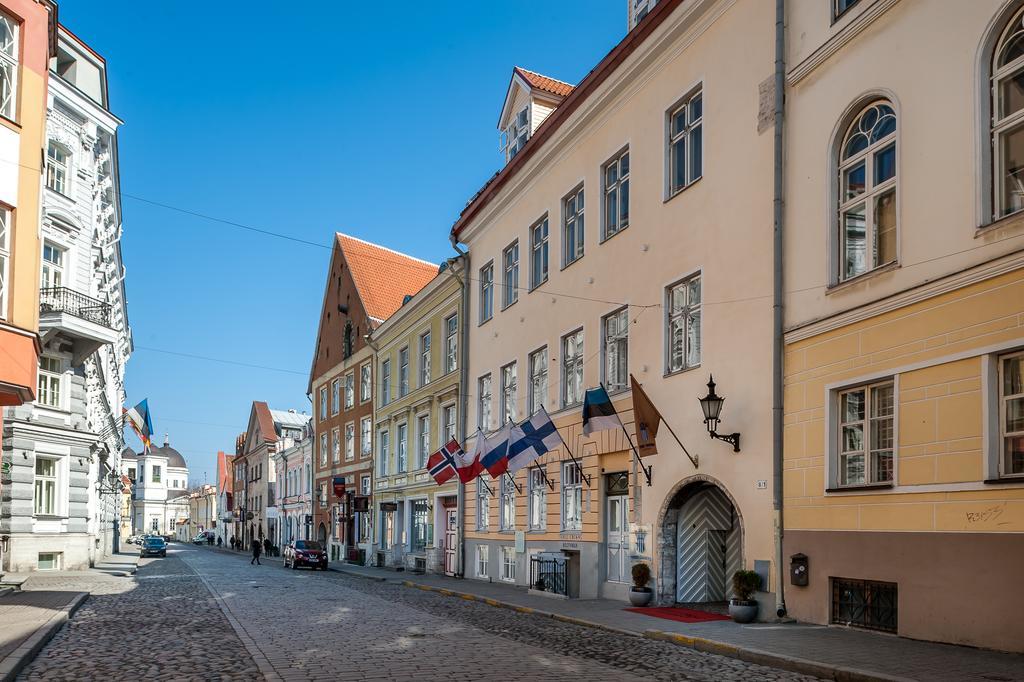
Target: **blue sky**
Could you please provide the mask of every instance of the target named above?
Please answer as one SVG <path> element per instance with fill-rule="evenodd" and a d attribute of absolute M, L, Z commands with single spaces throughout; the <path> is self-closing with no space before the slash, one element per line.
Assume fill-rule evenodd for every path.
<path fill-rule="evenodd" d="M 447 234 L 460 209 L 500 164 L 496 121 L 514 64 L 576 84 L 625 33 L 625 3 L 621 0 L 499 3 L 421 2 L 279 4 L 262 1 L 215 3 L 121 0 L 60 0 L 60 21 L 107 59 L 111 109 L 126 122 L 119 132 L 122 193 L 327 245 L 336 229 L 437 262 L 451 255 Z M 190 463 L 193 483 L 214 479 L 216 451 L 233 451 L 235 436 L 245 429 L 252 400 L 266 400 L 273 408 L 311 411 L 305 392 L 329 251 L 241 230 L 125 197 L 122 202 L 129 316 L 137 349 L 127 368 L 128 404 L 148 397 L 160 443 L 165 432 Z M 223 364 L 165 354 L 151 348 L 291 370 L 297 374 Z"/>

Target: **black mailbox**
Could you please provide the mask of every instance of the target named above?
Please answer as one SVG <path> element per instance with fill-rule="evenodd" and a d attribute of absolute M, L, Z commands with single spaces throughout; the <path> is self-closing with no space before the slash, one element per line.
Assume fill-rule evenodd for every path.
<path fill-rule="evenodd" d="M 808 557 L 805 554 L 799 553 L 791 556 L 790 576 L 792 585 L 804 587 L 808 585 L 809 581 Z"/>

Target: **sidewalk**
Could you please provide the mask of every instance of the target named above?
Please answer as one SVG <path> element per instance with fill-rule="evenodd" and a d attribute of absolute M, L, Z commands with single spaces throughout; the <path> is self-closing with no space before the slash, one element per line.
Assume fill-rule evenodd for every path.
<path fill-rule="evenodd" d="M 628 604 L 610 600 L 563 600 L 531 595 L 523 588 L 468 579 L 458 579 L 432 574 L 422 575 L 391 570 L 339 564 L 331 566 L 333 570 L 366 578 L 404 583 L 408 586 L 593 627 L 619 632 L 625 635 L 662 639 L 700 650 L 834 680 L 936 680 L 992 682 L 1024 681 L 1024 656 L 951 645 L 924 642 L 852 629 L 793 623 L 766 623 L 741 625 L 728 621 L 682 623 L 625 611 Z"/>

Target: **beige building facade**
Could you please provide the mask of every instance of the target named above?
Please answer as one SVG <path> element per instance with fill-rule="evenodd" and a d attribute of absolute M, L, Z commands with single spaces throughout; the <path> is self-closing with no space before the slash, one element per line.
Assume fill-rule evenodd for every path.
<path fill-rule="evenodd" d="M 372 505 L 377 517 L 374 564 L 455 575 L 457 571 L 458 531 L 458 477 L 453 477 L 439 486 L 428 470 L 427 463 L 432 453 L 453 439 L 459 439 L 459 392 L 461 363 L 462 285 L 466 275 L 461 258 L 447 262 L 433 279 L 371 333 L 369 343 L 375 350 L 376 371 L 381 383 L 374 410 L 377 450 L 374 454 L 375 470 Z"/>
<path fill-rule="evenodd" d="M 503 129 L 523 111 L 532 129 L 501 171 L 467 206 L 452 231 L 470 254 L 468 433 L 494 431 L 508 419 L 519 421 L 545 408 L 567 446 L 549 453 L 510 482 L 483 477 L 466 486 L 466 577 L 535 586 L 541 561 L 564 563 L 567 575 L 558 591 L 568 597 L 627 597 L 633 563 L 651 564 L 658 603 L 725 601 L 730 589 L 727 576 L 739 568 L 757 568 L 767 578 L 763 590 L 775 589 L 769 577 L 773 557 L 771 427 L 771 335 L 772 231 L 772 126 L 759 124 L 759 88 L 773 69 L 773 3 L 663 0 L 575 87 L 522 69 L 515 70 L 499 125 Z M 634 433 L 628 376 L 633 373 L 700 466 L 696 467 L 662 426 L 649 487 L 636 466 L 625 433 L 612 430 L 584 437 L 581 430 L 583 390 L 604 384 L 630 436 Z M 698 402 L 712 373 L 726 400 L 721 430 L 742 432 L 742 450 L 709 438 Z"/>
<path fill-rule="evenodd" d="M 804 621 L 860 626 L 917 638 L 1024 652 L 1017 616 L 1024 604 L 1016 584 L 1024 557 L 1024 185 L 1020 184 L 1024 147 L 1019 79 L 1024 67 L 1021 32 L 1024 3 L 999 0 L 917 2 L 888 0 L 860 0 L 839 16 L 817 0 L 792 0 L 788 5 L 786 188 L 785 555 L 794 565 L 806 565 L 805 580 L 786 581 L 786 601 L 790 614 Z"/>

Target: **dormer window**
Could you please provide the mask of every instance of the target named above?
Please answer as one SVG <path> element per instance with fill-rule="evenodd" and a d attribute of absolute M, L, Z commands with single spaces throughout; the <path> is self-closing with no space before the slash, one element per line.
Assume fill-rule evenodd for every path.
<path fill-rule="evenodd" d="M 635 26 L 641 22 L 656 4 L 657 0 L 633 0 L 629 3 L 630 11 L 628 26 L 628 30 L 632 30 Z"/>
<path fill-rule="evenodd" d="M 516 116 L 504 132 L 506 161 L 510 161 L 523 147 L 526 143 L 530 135 L 529 118 L 529 105 L 518 112 Z"/>

